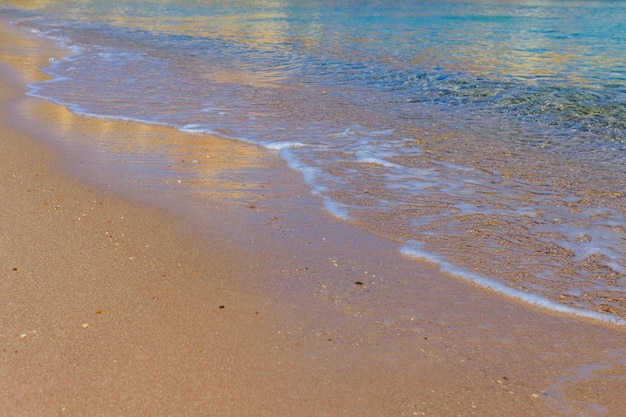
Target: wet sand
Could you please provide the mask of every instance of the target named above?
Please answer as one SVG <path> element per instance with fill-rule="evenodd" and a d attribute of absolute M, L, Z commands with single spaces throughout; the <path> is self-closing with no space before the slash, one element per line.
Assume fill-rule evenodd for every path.
<path fill-rule="evenodd" d="M 51 57 L 59 58 L 64 51 L 10 27 L 1 26 L 0 47 L 0 179 L 0 401 L 7 416 L 95 415 L 414 416 L 569 416 L 586 415 L 623 416 L 626 412 L 626 329 L 534 309 L 446 276 L 430 266 L 399 257 L 398 244 L 377 237 L 326 216 L 296 174 L 288 170 L 277 156 L 251 146 L 212 138 L 191 137 L 167 128 L 76 117 L 60 106 L 26 96 L 24 83 L 43 77 L 37 70 Z M 132 138 L 138 143 L 173 135 L 181 146 L 171 160 L 199 161 L 208 154 L 213 163 L 179 163 L 179 177 L 151 179 L 148 156 L 142 153 L 145 163 L 131 166 L 119 154 L 138 151 L 122 147 Z"/>

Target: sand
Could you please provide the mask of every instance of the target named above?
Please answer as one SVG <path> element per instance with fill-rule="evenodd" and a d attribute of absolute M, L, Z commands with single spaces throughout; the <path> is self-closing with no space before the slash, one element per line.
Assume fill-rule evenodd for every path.
<path fill-rule="evenodd" d="M 432 267 L 399 257 L 397 243 L 381 239 L 326 216 L 300 179 L 275 156 L 254 147 L 207 137 L 202 149 L 220 162 L 201 167 L 203 182 L 180 189 L 151 184 L 149 173 L 114 156 L 127 151 L 111 138 L 154 138 L 180 134 L 179 143 L 185 143 L 186 136 L 167 128 L 81 118 L 56 105 L 26 95 L 25 82 L 43 78 L 38 70 L 50 57 L 60 57 L 64 51 L 4 24 L 0 30 L 0 344 L 0 414 L 11 416 L 171 416 L 571 416 L 586 415 L 623 416 L 626 412 L 626 329 L 542 311 L 453 279 Z M 212 189 L 199 200 L 189 197 L 190 191 L 205 189 L 209 179 Z M 83 137 L 105 145 L 95 150 L 75 139 Z M 181 168 L 182 181 L 200 178 Z M 169 184 L 178 178 L 158 179 Z"/>

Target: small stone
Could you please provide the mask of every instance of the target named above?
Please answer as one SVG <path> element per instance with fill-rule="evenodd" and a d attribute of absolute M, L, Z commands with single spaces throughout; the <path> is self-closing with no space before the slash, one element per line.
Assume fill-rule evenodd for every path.
<path fill-rule="evenodd" d="M 89 324 L 88 323 L 84 323 L 83 325 L 82 323 L 82 327 L 85 329 L 89 327 Z"/>

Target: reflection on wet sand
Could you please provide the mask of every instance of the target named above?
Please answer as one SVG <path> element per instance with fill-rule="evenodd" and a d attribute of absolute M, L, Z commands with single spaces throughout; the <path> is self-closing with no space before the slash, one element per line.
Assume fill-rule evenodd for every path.
<path fill-rule="evenodd" d="M 122 181 L 132 192 L 157 188 L 173 188 L 178 192 L 182 191 L 194 200 L 205 199 L 223 204 L 227 200 L 239 204 L 250 205 L 265 197 L 269 171 L 280 162 L 278 158 L 254 145 L 235 142 L 209 135 L 198 135 L 180 132 L 173 128 L 122 121 L 76 116 L 63 107 L 40 101 L 29 101 L 23 111 L 33 114 L 41 120 L 53 123 L 61 138 L 61 145 L 72 154 L 81 156 L 80 162 L 72 167 L 95 181 L 108 183 Z"/>
<path fill-rule="evenodd" d="M 26 100 L 21 102 L 16 114 L 16 122 L 32 120 L 39 120 L 54 127 L 59 144 L 75 155 L 81 155 L 80 162 L 74 164 L 73 169 L 81 170 L 89 178 L 110 182 L 122 179 L 132 189 L 170 186 L 175 185 L 197 198 L 204 198 L 223 201 L 227 199 L 249 205 L 262 198 L 267 192 L 263 171 L 271 170 L 279 161 L 269 153 L 253 145 L 231 141 L 213 136 L 182 133 L 173 128 L 111 119 L 76 116 L 64 107 L 41 100 Z M 62 58 L 63 51 L 57 48 L 45 49 L 28 43 L 28 38 L 15 36 L 10 39 L 11 50 L 0 50 L 0 60 L 7 62 L 19 69 L 19 73 L 27 80 L 42 80 L 46 78 L 39 70 L 49 61 Z M 12 32 L 6 31 L 6 36 L 11 36 Z"/>

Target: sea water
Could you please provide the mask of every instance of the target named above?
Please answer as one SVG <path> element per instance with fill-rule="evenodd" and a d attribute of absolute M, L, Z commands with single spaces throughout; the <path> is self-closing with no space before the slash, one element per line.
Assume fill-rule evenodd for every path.
<path fill-rule="evenodd" d="M 32 85 L 31 94 L 61 103 L 80 114 L 170 125 L 188 133 L 208 133 L 257 144 L 279 153 L 321 199 L 330 215 L 403 243 L 402 255 L 434 263 L 446 272 L 532 304 L 624 324 L 626 316 L 626 2 L 611 0 L 552 1 L 548 0 L 381 1 L 282 0 L 152 1 L 146 0 L 3 2 L 0 11 L 24 28 L 57 40 L 73 52 L 46 69 L 52 80 Z"/>

